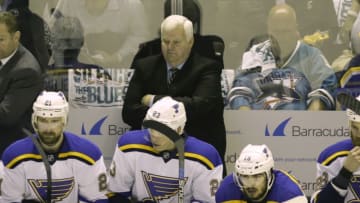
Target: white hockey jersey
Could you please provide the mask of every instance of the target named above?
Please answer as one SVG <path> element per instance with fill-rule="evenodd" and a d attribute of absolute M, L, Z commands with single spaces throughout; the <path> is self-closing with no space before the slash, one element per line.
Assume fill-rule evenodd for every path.
<path fill-rule="evenodd" d="M 88 140 L 67 132 L 64 132 L 64 140 L 60 150 L 57 154 L 46 154 L 51 165 L 52 183 L 52 190 L 51 192 L 52 202 L 74 203 L 79 201 L 80 197 L 90 202 L 104 203 L 108 201 L 106 195 L 107 184 L 106 169 L 100 149 Z M 2 185 L 2 194 L 3 202 L 20 202 L 24 199 L 33 199 L 41 202 L 45 202 L 47 195 L 47 188 L 48 182 L 44 165 L 42 159 L 30 137 L 28 137 L 14 143 L 7 148 L 3 155 L 2 159 L 5 167 Z"/>
<path fill-rule="evenodd" d="M 118 142 L 110 169 L 109 182 L 109 190 L 118 194 L 125 196 L 130 196 L 137 201 L 150 201 L 162 203 L 178 202 L 179 178 L 179 164 L 178 157 L 175 152 L 169 152 L 160 154 L 155 151 L 150 141 L 148 130 L 140 130 L 138 131 L 129 131 L 121 137 Z M 214 147 L 191 136 L 187 136 L 185 143 L 185 156 L 184 171 L 185 175 L 184 202 L 190 202 L 195 201 L 204 202 L 215 202 L 215 194 L 222 178 L 223 167 L 220 156 Z"/>
<path fill-rule="evenodd" d="M 318 158 L 317 163 L 317 186 L 319 190 L 313 194 L 311 203 L 317 203 L 317 196 L 321 189 L 325 187 L 335 176 L 337 176 L 342 167 L 345 160 L 350 151 L 354 146 L 352 143 L 351 139 L 346 139 L 328 147 L 322 151 Z M 360 169 L 359 171 L 354 172 L 349 185 L 344 199 L 341 203 L 354 202 L 360 202 Z M 334 191 L 333 194 L 322 194 L 326 196 L 332 196 L 335 192 L 339 197 L 339 194 Z M 339 203 L 341 202 L 336 201 L 333 199 L 332 203 Z"/>

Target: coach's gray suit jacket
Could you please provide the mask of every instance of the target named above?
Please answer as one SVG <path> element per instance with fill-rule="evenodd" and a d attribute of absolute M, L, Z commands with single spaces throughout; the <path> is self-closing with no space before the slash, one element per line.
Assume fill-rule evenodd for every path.
<path fill-rule="evenodd" d="M 39 64 L 33 55 L 25 48 L 20 44 L 16 52 L 5 65 L 0 68 L 0 159 L 3 152 L 8 145 L 24 136 L 20 128 L 24 127 L 31 128 L 31 119 L 32 105 L 36 98 L 43 88 L 43 76 Z"/>

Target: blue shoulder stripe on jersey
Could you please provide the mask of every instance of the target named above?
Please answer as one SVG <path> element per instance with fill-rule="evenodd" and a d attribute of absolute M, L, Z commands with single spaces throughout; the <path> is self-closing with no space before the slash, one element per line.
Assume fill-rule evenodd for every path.
<path fill-rule="evenodd" d="M 70 158 L 74 158 L 84 162 L 90 165 L 94 164 L 97 160 L 99 160 L 102 155 L 102 153 L 98 146 L 89 140 L 86 139 L 78 136 L 69 132 L 64 132 L 64 143 L 60 150 L 58 157 L 58 159 L 63 160 Z"/>
<path fill-rule="evenodd" d="M 196 156 L 190 156 L 193 157 L 197 157 L 198 160 L 206 164 L 208 167 L 213 168 L 223 164 L 221 160 L 220 156 L 218 152 L 212 145 L 191 136 L 188 136 L 186 140 L 185 147 L 185 152 L 190 154 L 190 153 L 195 155 L 196 153 Z"/>
<path fill-rule="evenodd" d="M 21 139 L 13 143 L 9 146 L 7 148 L 4 152 L 2 158 L 3 164 L 8 168 L 13 168 L 17 166 L 20 163 L 27 160 L 32 160 L 41 162 L 42 161 L 41 156 L 36 149 L 30 137 L 25 137 L 27 138 Z"/>
<path fill-rule="evenodd" d="M 215 197 L 216 199 L 216 202 L 229 203 L 246 203 L 245 197 L 240 188 L 236 182 L 235 178 L 233 173 L 227 175 L 220 183 L 219 189 L 218 187 Z"/>
<path fill-rule="evenodd" d="M 71 133 L 65 132 L 64 135 L 64 142 L 60 150 L 57 159 L 62 160 L 72 158 L 76 159 L 90 165 L 94 164 L 102 155 L 100 149 L 94 144 L 90 141 L 80 137 Z M 32 141 L 30 137 L 25 138 L 17 141 L 12 144 L 7 148 L 3 154 L 2 160 L 5 166 L 9 168 L 13 168 L 22 162 L 30 160 L 41 162 L 42 161 L 41 157 Z"/>
<path fill-rule="evenodd" d="M 189 135 L 186 140 L 185 147 L 185 158 L 195 161 L 199 162 L 207 168 L 212 169 L 222 164 L 221 159 L 218 153 L 215 148 L 211 145 L 195 138 Z M 137 131 L 129 131 L 120 137 L 118 144 L 119 149 L 124 152 L 139 151 L 157 156 L 162 156 L 157 152 L 156 152 L 152 146 L 151 142 L 149 140 L 148 130 L 139 130 Z"/>
<path fill-rule="evenodd" d="M 298 180 L 292 175 L 284 171 L 280 170 L 274 170 L 274 175 L 275 177 L 273 185 L 268 195 L 268 201 L 271 200 L 275 202 L 285 202 L 296 197 L 305 196 L 304 192 L 302 190 Z"/>
<path fill-rule="evenodd" d="M 145 130 L 140 130 L 128 131 L 119 138 L 118 143 L 118 147 L 119 147 L 130 144 L 139 144 L 146 145 L 151 147 L 152 145 L 150 141 L 149 134 L 147 129 L 143 129 Z"/>
<path fill-rule="evenodd" d="M 185 159 L 189 159 L 200 163 L 206 167 L 207 169 L 211 170 L 215 168 L 215 165 L 206 157 L 199 154 L 192 153 L 188 152 L 185 152 Z"/>
<path fill-rule="evenodd" d="M 329 165 L 338 158 L 341 157 L 347 156 L 349 152 L 354 146 L 352 143 L 351 139 L 347 139 L 342 141 L 341 141 L 334 144 L 328 147 L 321 152 L 318 158 L 317 162 L 323 165 L 327 166 Z"/>
<path fill-rule="evenodd" d="M 124 134 L 119 138 L 118 143 L 118 147 L 121 151 L 126 152 L 138 151 L 141 152 L 150 154 L 156 156 L 160 156 L 160 154 L 156 151 L 154 149 L 151 144 L 148 132 L 148 130 L 144 129 L 146 130 L 139 130 L 129 131 Z"/>

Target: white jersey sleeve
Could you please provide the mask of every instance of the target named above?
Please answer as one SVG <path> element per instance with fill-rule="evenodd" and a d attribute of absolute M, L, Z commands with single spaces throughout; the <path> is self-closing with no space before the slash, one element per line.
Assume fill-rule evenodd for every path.
<path fill-rule="evenodd" d="M 109 171 L 109 189 L 110 191 L 120 193 L 126 196 L 131 192 L 132 185 L 134 184 L 135 176 L 135 171 L 134 162 L 133 160 L 129 160 L 130 157 L 125 155 L 125 153 L 119 149 L 117 144 Z"/>
<path fill-rule="evenodd" d="M 3 203 L 10 202 L 21 202 L 25 197 L 24 197 L 24 193 L 26 186 L 25 187 L 25 182 L 26 176 L 25 178 L 24 166 L 23 168 L 20 164 L 16 169 L 10 169 L 4 168 L 4 178 L 2 184 L 2 193 Z"/>
<path fill-rule="evenodd" d="M 194 199 L 195 200 L 211 200 L 211 199 L 215 200 L 215 194 L 217 190 L 220 185 L 220 183 L 222 175 L 223 167 L 222 165 L 218 165 L 211 170 L 204 170 L 202 169 L 198 170 L 194 169 L 198 175 L 194 179 L 192 187 L 192 191 Z"/>
<path fill-rule="evenodd" d="M 102 155 L 101 158 L 98 160 L 92 165 L 87 165 L 82 162 L 78 162 L 76 167 L 74 168 L 77 168 L 75 177 L 76 176 L 78 178 L 79 186 L 79 194 L 84 198 L 93 202 L 97 200 L 102 196 L 103 199 L 107 199 L 103 192 L 107 190 L 107 180 L 106 169 Z"/>
<path fill-rule="evenodd" d="M 352 201 L 359 200 L 360 194 L 360 181 L 358 180 L 360 176 L 360 172 L 359 170 L 353 173 L 353 176 L 351 182 L 348 186 L 347 191 L 339 188 L 334 185 L 332 181 L 339 173 L 343 167 L 343 164 L 350 150 L 354 147 L 350 139 L 346 139 L 330 146 L 323 150 L 319 156 L 317 160 L 317 177 L 316 181 L 317 185 L 317 191 L 312 195 L 311 200 L 312 203 L 323 202 L 331 201 L 335 203 L 341 202 L 348 202 Z"/>

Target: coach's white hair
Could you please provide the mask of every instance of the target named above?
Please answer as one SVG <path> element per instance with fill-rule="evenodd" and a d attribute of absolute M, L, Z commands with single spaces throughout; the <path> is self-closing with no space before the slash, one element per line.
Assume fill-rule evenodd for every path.
<path fill-rule="evenodd" d="M 183 28 L 185 32 L 186 40 L 189 41 L 192 39 L 193 39 L 193 25 L 191 21 L 187 18 L 185 16 L 179 15 L 171 15 L 166 18 L 165 18 L 161 24 L 161 34 L 165 33 L 164 32 L 164 30 L 169 30 L 174 29 L 179 26 L 183 26 Z"/>

